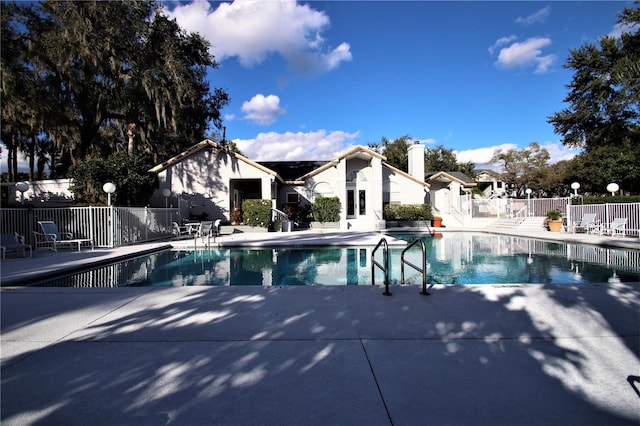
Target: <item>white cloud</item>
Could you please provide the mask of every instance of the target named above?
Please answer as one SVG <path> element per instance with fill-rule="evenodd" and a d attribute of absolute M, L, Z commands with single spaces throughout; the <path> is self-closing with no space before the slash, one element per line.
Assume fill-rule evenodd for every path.
<path fill-rule="evenodd" d="M 514 35 L 510 35 L 512 36 L 503 37 L 498 39 L 493 45 L 488 48 L 490 54 L 493 55 L 496 49 L 500 47 L 508 44 L 511 42 L 516 40 L 518 38 Z"/>
<path fill-rule="evenodd" d="M 237 0 L 232 3 L 222 2 L 215 10 L 206 0 L 197 0 L 188 4 L 180 4 L 172 10 L 164 9 L 167 15 L 176 19 L 180 26 L 191 32 L 198 32 L 212 44 L 212 53 L 219 62 L 231 57 L 237 57 L 242 66 L 249 67 L 262 63 L 270 54 L 276 53 L 284 57 L 291 68 L 300 73 L 326 72 L 337 67 L 343 62 L 351 60 L 350 44 L 344 42 L 334 49 L 327 48 L 321 33 L 331 24 L 326 13 L 312 9 L 309 5 L 299 5 L 295 0 L 273 1 L 255 1 Z"/>
<path fill-rule="evenodd" d="M 262 125 L 268 125 L 272 124 L 276 121 L 278 116 L 286 113 L 285 109 L 281 108 L 279 104 L 280 100 L 278 96 L 272 95 L 265 96 L 261 94 L 257 94 L 249 101 L 244 102 L 241 108 L 245 114 L 244 118 L 255 122 Z"/>
<path fill-rule="evenodd" d="M 334 131 L 319 130 L 311 132 L 291 132 L 281 133 L 271 132 L 258 134 L 255 139 L 238 139 L 234 141 L 243 154 L 254 161 L 297 161 L 330 160 L 356 145 L 352 141 L 359 136 L 359 132 L 349 133 L 342 131 Z"/>
<path fill-rule="evenodd" d="M 556 142 L 546 142 L 545 144 L 541 144 L 542 148 L 546 148 L 550 155 L 549 163 L 551 164 L 556 163 L 563 160 L 570 160 L 583 151 L 580 149 L 572 149 L 565 147 L 562 143 Z"/>
<path fill-rule="evenodd" d="M 476 166 L 481 168 L 484 164 L 488 163 L 496 150 L 507 151 L 513 149 L 518 149 L 518 145 L 507 143 L 505 144 L 460 151 L 454 151 L 458 162 L 463 163 L 471 162 L 477 165 Z"/>
<path fill-rule="evenodd" d="M 639 24 L 630 25 L 626 24 L 616 23 L 613 28 L 611 32 L 607 35 L 616 38 L 620 38 L 623 32 L 631 32 L 638 31 Z"/>
<path fill-rule="evenodd" d="M 549 15 L 551 10 L 550 6 L 547 6 L 526 17 L 518 17 L 515 22 L 524 25 L 531 25 L 540 22 L 544 22 Z"/>
<path fill-rule="evenodd" d="M 549 68 L 556 60 L 556 56 L 552 54 L 546 55 L 542 55 L 542 49 L 548 46 L 552 43 L 551 39 L 543 37 L 532 37 L 523 42 L 513 42 L 510 46 L 502 48 L 495 63 L 497 67 L 506 69 L 525 68 L 535 66 L 535 73 L 543 73 L 547 72 Z"/>

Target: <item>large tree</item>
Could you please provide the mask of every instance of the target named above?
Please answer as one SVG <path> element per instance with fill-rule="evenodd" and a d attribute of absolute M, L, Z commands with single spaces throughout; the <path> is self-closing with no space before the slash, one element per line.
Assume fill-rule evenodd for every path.
<path fill-rule="evenodd" d="M 534 196 L 545 197 L 561 195 L 564 190 L 560 184 L 564 179 L 564 174 L 560 175 L 559 172 L 565 170 L 561 167 L 553 167 L 548 164 L 550 153 L 536 142 L 531 142 L 527 148 L 523 149 L 496 150 L 489 163 L 501 166 L 502 172 L 502 179 L 506 183 L 510 193 L 514 191 L 517 196 L 524 196 L 526 188 L 533 190 Z"/>
<path fill-rule="evenodd" d="M 201 36 L 184 32 L 175 21 L 164 16 L 155 2 L 144 0 L 124 2 L 73 1 L 47 1 L 22 5 L 2 4 L 2 31 L 3 100 L 10 99 L 17 101 L 2 104 L 3 128 L 2 138 L 9 150 L 21 140 L 31 140 L 35 147 L 38 135 L 47 134 L 62 162 L 62 174 L 70 164 L 77 164 L 89 158 L 104 158 L 122 149 L 132 155 L 138 148 L 151 155 L 152 161 L 177 152 L 206 136 L 210 124 L 221 125 L 220 109 L 228 102 L 228 95 L 220 89 L 211 89 L 206 78 L 207 70 L 218 65 L 208 52 L 210 46 Z M 21 101 L 25 108 L 15 108 Z"/>
<path fill-rule="evenodd" d="M 372 143 L 368 144 L 369 148 L 385 156 L 388 164 L 401 170 L 407 172 L 408 168 L 408 150 L 410 143 L 413 139 L 408 135 L 407 135 L 394 139 L 393 143 L 383 136 L 379 143 Z"/>
<path fill-rule="evenodd" d="M 549 119 L 556 132 L 563 137 L 563 143 L 569 146 L 585 148 L 587 152 L 600 146 L 608 146 L 630 141 L 638 142 L 640 121 L 640 9 L 625 8 L 619 16 L 619 24 L 627 29 L 620 37 L 604 36 L 599 41 L 599 46 L 588 43 L 577 49 L 570 51 L 570 55 L 564 67 L 574 71 L 572 82 L 568 86 L 569 92 L 564 101 L 569 105 L 565 109 L 552 115 Z"/>
<path fill-rule="evenodd" d="M 569 105 L 565 109 L 552 115 L 549 119 L 556 132 L 562 136 L 564 145 L 585 149 L 575 159 L 568 171 L 568 178 L 580 182 L 585 191 L 596 193 L 606 193 L 606 184 L 616 181 L 624 192 L 633 193 L 640 191 L 640 169 L 637 165 L 640 160 L 640 8 L 626 8 L 619 14 L 618 22 L 625 31 L 618 37 L 605 36 L 600 39 L 598 45 L 588 44 L 571 51 L 565 67 L 574 71 L 573 79 L 568 86 L 569 92 L 564 101 Z"/>

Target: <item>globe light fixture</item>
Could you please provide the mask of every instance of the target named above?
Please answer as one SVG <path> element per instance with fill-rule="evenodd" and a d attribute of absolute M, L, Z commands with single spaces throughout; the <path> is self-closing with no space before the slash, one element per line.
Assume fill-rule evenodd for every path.
<path fill-rule="evenodd" d="M 615 196 L 615 191 L 616 193 L 619 189 L 619 185 L 616 183 L 611 183 L 607 185 L 606 189 L 607 191 L 612 193 L 612 196 Z"/>
<path fill-rule="evenodd" d="M 573 182 L 571 185 L 571 187 L 574 191 L 574 196 L 576 196 L 578 195 L 577 192 L 580 187 L 580 183 L 577 182 Z"/>
<path fill-rule="evenodd" d="M 116 190 L 116 186 L 113 182 L 108 182 L 103 185 L 103 191 L 107 193 L 108 195 L 108 205 L 111 206 L 111 196 Z"/>
<path fill-rule="evenodd" d="M 165 188 L 162 190 L 162 194 L 165 198 L 165 208 L 168 208 L 168 199 L 171 195 L 171 191 L 169 188 Z"/>
<path fill-rule="evenodd" d="M 26 192 L 29 188 L 29 183 L 24 181 L 20 181 L 22 182 L 17 182 L 15 185 L 16 190 L 20 192 L 20 203 L 24 205 L 24 192 Z"/>

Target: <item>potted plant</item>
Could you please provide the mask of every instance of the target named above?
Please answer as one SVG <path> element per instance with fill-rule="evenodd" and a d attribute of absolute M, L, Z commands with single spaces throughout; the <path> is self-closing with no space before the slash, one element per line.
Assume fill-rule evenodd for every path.
<path fill-rule="evenodd" d="M 435 227 L 441 227 L 442 225 L 442 217 L 438 216 L 434 216 L 432 220 L 432 226 Z"/>
<path fill-rule="evenodd" d="M 562 217 L 562 213 L 557 210 L 548 210 L 546 217 L 545 222 L 550 232 L 561 232 L 563 224 Z"/>

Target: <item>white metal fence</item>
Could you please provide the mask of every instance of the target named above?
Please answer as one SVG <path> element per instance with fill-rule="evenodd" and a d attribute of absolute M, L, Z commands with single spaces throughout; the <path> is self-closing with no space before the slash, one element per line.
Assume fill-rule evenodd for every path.
<path fill-rule="evenodd" d="M 566 211 L 567 223 L 570 224 L 580 221 L 584 214 L 592 213 L 596 215 L 596 221 L 603 225 L 610 224 L 616 218 L 627 218 L 626 231 L 626 235 L 639 236 L 640 224 L 640 203 L 607 203 L 605 204 L 596 204 L 578 205 L 572 204 L 567 206 Z"/>
<path fill-rule="evenodd" d="M 570 204 L 571 198 L 525 199 L 501 198 L 481 198 L 472 200 L 470 212 L 473 217 L 526 217 L 545 216 L 549 210 L 556 210 L 565 211 L 567 205 Z M 461 211 L 468 211 L 467 205 L 468 201 L 464 198 L 461 198 Z"/>
<path fill-rule="evenodd" d="M 28 244 L 35 245 L 33 232 L 40 232 L 38 221 L 52 221 L 56 223 L 60 232 L 71 232 L 75 238 L 89 238 L 93 240 L 95 247 L 111 247 L 131 244 L 165 238 L 171 235 L 172 231 L 171 221 L 179 221 L 178 208 L 140 208 L 118 207 L 90 207 L 10 209 L 0 209 L 0 232 L 5 233 L 12 233 L 17 232 L 25 237 Z"/>

